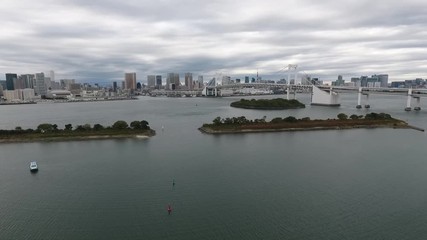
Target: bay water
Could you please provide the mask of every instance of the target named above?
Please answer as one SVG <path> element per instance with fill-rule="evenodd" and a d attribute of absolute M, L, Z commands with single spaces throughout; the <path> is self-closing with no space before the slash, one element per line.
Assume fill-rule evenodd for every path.
<path fill-rule="evenodd" d="M 148 139 L 123 139 L 53 142 L 11 143 L 0 145 L 0 239 L 419 239 L 427 239 L 427 138 L 424 132 L 405 129 L 363 129 L 221 135 L 215 136 L 201 133 L 196 129 L 218 117 L 232 117 L 245 116 L 249 119 L 283 117 L 335 118 L 338 113 L 363 115 L 369 112 L 384 112 L 422 128 L 427 128 L 427 110 L 405 112 L 406 97 L 402 96 L 370 96 L 371 109 L 356 109 L 357 94 L 341 95 L 342 105 L 338 107 L 309 106 L 310 96 L 302 94 L 296 98 L 308 105 L 305 109 L 272 111 L 251 110 L 231 108 L 230 103 L 242 97 L 218 98 L 164 98 L 141 97 L 137 100 L 76 103 L 50 103 L 0 106 L 0 129 L 12 129 L 17 126 L 33 128 L 42 123 L 55 123 L 61 128 L 70 122 L 74 126 L 87 123 L 109 125 L 118 120 L 147 120 L 157 135 Z M 39 173 L 29 173 L 29 161 L 38 161 Z M 169 204 L 174 208 L 170 216 L 166 210 Z M 257 96 L 256 98 L 273 98 L 279 96 Z"/>

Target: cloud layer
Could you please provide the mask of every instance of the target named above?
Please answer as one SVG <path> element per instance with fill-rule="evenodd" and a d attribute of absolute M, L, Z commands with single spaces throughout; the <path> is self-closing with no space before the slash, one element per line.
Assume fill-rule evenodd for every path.
<path fill-rule="evenodd" d="M 147 74 L 165 74 L 169 72 L 191 72 L 207 76 L 220 74 L 241 77 L 245 75 L 255 75 L 258 70 L 263 77 L 277 80 L 285 76 L 284 67 L 288 64 L 298 64 L 301 71 L 324 80 L 335 80 L 338 73 L 348 80 L 352 76 L 388 73 L 391 81 L 427 77 L 427 2 L 414 0 L 401 1 L 387 0 L 366 1 L 264 0 L 233 1 L 229 0 L 198 1 L 194 0 L 161 0 L 155 1 L 119 0 L 3 0 L 0 9 L 0 20 L 2 27 L 0 35 L 0 79 L 7 72 L 15 72 L 19 74 L 55 70 L 58 78 L 74 78 L 80 81 L 105 82 L 123 79 L 124 72 L 137 72 L 138 80 L 145 81 Z"/>

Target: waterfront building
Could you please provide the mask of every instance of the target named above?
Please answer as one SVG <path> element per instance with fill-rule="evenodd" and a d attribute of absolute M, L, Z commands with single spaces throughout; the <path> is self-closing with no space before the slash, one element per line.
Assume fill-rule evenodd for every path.
<path fill-rule="evenodd" d="M 360 79 L 360 87 L 367 87 L 368 77 L 366 76 L 361 76 Z"/>
<path fill-rule="evenodd" d="M 394 88 L 404 88 L 405 86 L 405 81 L 394 81 L 396 82 L 391 82 L 391 87 Z"/>
<path fill-rule="evenodd" d="M 230 85 L 231 83 L 231 77 L 229 76 L 223 76 L 222 79 L 222 85 Z"/>
<path fill-rule="evenodd" d="M 51 81 L 54 82 L 55 80 L 55 74 L 53 70 L 50 70 L 49 75 Z"/>
<path fill-rule="evenodd" d="M 379 83 L 380 81 L 380 86 L 385 88 L 388 87 L 388 74 L 382 74 L 378 75 Z"/>
<path fill-rule="evenodd" d="M 236 79 L 236 83 L 240 83 L 242 81 L 240 79 Z"/>
<path fill-rule="evenodd" d="M 34 88 L 34 74 L 23 74 L 18 78 L 22 79 L 24 86 L 24 88 Z"/>
<path fill-rule="evenodd" d="M 113 83 L 113 92 L 115 92 L 116 94 L 117 90 L 117 83 L 115 80 Z"/>
<path fill-rule="evenodd" d="M 188 90 L 193 90 L 193 78 L 192 73 L 188 73 L 190 72 L 186 73 L 185 74 L 185 86 L 186 86 Z"/>
<path fill-rule="evenodd" d="M 0 85 L 4 91 L 5 90 L 7 89 L 6 85 L 6 81 L 4 80 L 0 80 Z"/>
<path fill-rule="evenodd" d="M 147 75 L 147 87 L 150 88 L 155 88 L 156 84 L 156 76 L 154 75 Z"/>
<path fill-rule="evenodd" d="M 18 76 L 18 78 L 15 78 L 13 81 L 14 88 L 15 90 L 18 89 L 23 89 L 25 88 L 23 78 L 22 80 L 21 76 Z"/>
<path fill-rule="evenodd" d="M 169 73 L 167 74 L 166 85 L 166 89 L 169 90 L 174 90 L 179 89 L 181 84 L 180 85 L 179 74 L 177 73 Z"/>
<path fill-rule="evenodd" d="M 245 83 L 249 83 L 249 76 L 245 76 Z"/>
<path fill-rule="evenodd" d="M 17 74 L 15 73 L 7 73 L 5 74 L 6 76 L 6 90 L 12 90 L 16 89 L 14 87 L 14 82 L 15 82 L 17 78 Z"/>
<path fill-rule="evenodd" d="M 135 90 L 136 88 L 136 73 L 134 72 L 132 73 L 125 73 L 125 88 L 123 89 Z"/>
<path fill-rule="evenodd" d="M 0 83 L 0 96 L 3 96 L 3 87 Z"/>
<path fill-rule="evenodd" d="M 61 88 L 66 90 L 70 90 L 70 86 L 71 84 L 75 84 L 75 79 L 61 79 L 60 82 L 60 86 Z"/>
<path fill-rule="evenodd" d="M 352 77 L 351 80 L 351 81 L 354 85 L 356 87 L 361 87 L 361 82 L 360 78 L 356 77 Z"/>
<path fill-rule="evenodd" d="M 51 82 L 51 78 L 50 77 L 46 77 L 46 74 L 44 80 L 45 81 L 45 85 L 47 89 L 51 89 L 51 84 L 52 86 Z"/>
<path fill-rule="evenodd" d="M 19 100 L 19 94 L 17 90 L 4 90 L 3 93 L 3 98 L 10 102 L 10 101 L 14 101 Z"/>
<path fill-rule="evenodd" d="M 55 81 L 51 81 L 51 89 L 54 90 L 60 90 L 61 88 L 60 83 Z"/>
<path fill-rule="evenodd" d="M 80 95 L 81 93 L 81 84 L 77 83 L 72 83 L 69 85 L 69 89 L 68 89 L 72 94 L 76 95 Z"/>
<path fill-rule="evenodd" d="M 19 92 L 21 99 L 22 100 L 26 101 L 33 100 L 35 97 L 35 93 L 34 89 L 28 88 L 24 88 L 26 89 L 21 89 Z"/>
<path fill-rule="evenodd" d="M 332 86 L 344 86 L 345 80 L 344 81 L 342 75 L 338 75 L 338 79 L 336 81 L 332 82 Z"/>
<path fill-rule="evenodd" d="M 162 82 L 162 76 L 160 75 L 156 75 L 156 84 L 155 88 L 157 89 L 161 89 L 163 83 Z"/>
<path fill-rule="evenodd" d="M 45 96 L 47 92 L 47 88 L 45 84 L 45 79 L 44 73 L 36 73 L 35 75 L 36 83 L 34 89 L 36 94 L 40 96 Z"/>
<path fill-rule="evenodd" d="M 26 88 L 27 89 L 23 89 L 7 90 L 3 91 L 4 98 L 8 101 L 12 101 L 21 100 L 26 101 L 33 100 L 35 97 L 34 89 Z"/>

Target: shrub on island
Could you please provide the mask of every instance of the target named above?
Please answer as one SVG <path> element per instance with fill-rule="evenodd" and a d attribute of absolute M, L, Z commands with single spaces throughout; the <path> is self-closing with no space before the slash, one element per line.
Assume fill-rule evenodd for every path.
<path fill-rule="evenodd" d="M 231 103 L 230 106 L 238 108 L 257 109 L 273 110 L 292 109 L 301 108 L 305 108 L 305 105 L 297 100 L 296 99 L 288 100 L 281 98 L 277 98 L 275 99 L 257 99 L 259 100 L 253 99 L 249 100 L 243 99 Z"/>

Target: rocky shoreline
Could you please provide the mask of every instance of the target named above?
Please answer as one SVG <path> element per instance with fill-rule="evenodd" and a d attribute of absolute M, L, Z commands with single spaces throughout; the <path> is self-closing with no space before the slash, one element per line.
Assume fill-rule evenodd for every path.
<path fill-rule="evenodd" d="M 254 133 L 277 132 L 283 132 L 304 131 L 308 131 L 331 130 L 337 130 L 360 129 L 367 129 L 382 128 L 405 129 L 412 129 L 421 131 L 425 131 L 423 129 L 419 129 L 410 125 L 366 125 L 344 126 L 326 126 L 328 127 L 323 126 L 315 127 L 304 127 L 282 128 L 267 128 L 262 129 L 257 128 L 251 129 L 244 128 L 246 129 L 215 129 L 207 127 L 200 127 L 199 130 L 200 131 L 207 134 L 227 134 L 250 133 Z"/>
<path fill-rule="evenodd" d="M 0 138 L 0 143 L 17 143 L 40 142 L 50 142 L 73 141 L 79 141 L 96 140 L 119 139 L 129 138 L 142 139 L 146 139 L 151 137 L 155 135 L 155 130 L 150 130 L 149 132 L 141 133 L 142 132 L 136 133 L 122 134 L 104 134 L 82 135 L 73 135 L 45 136 L 47 137 L 41 136 L 24 136 L 26 135 L 4 138 Z"/>

